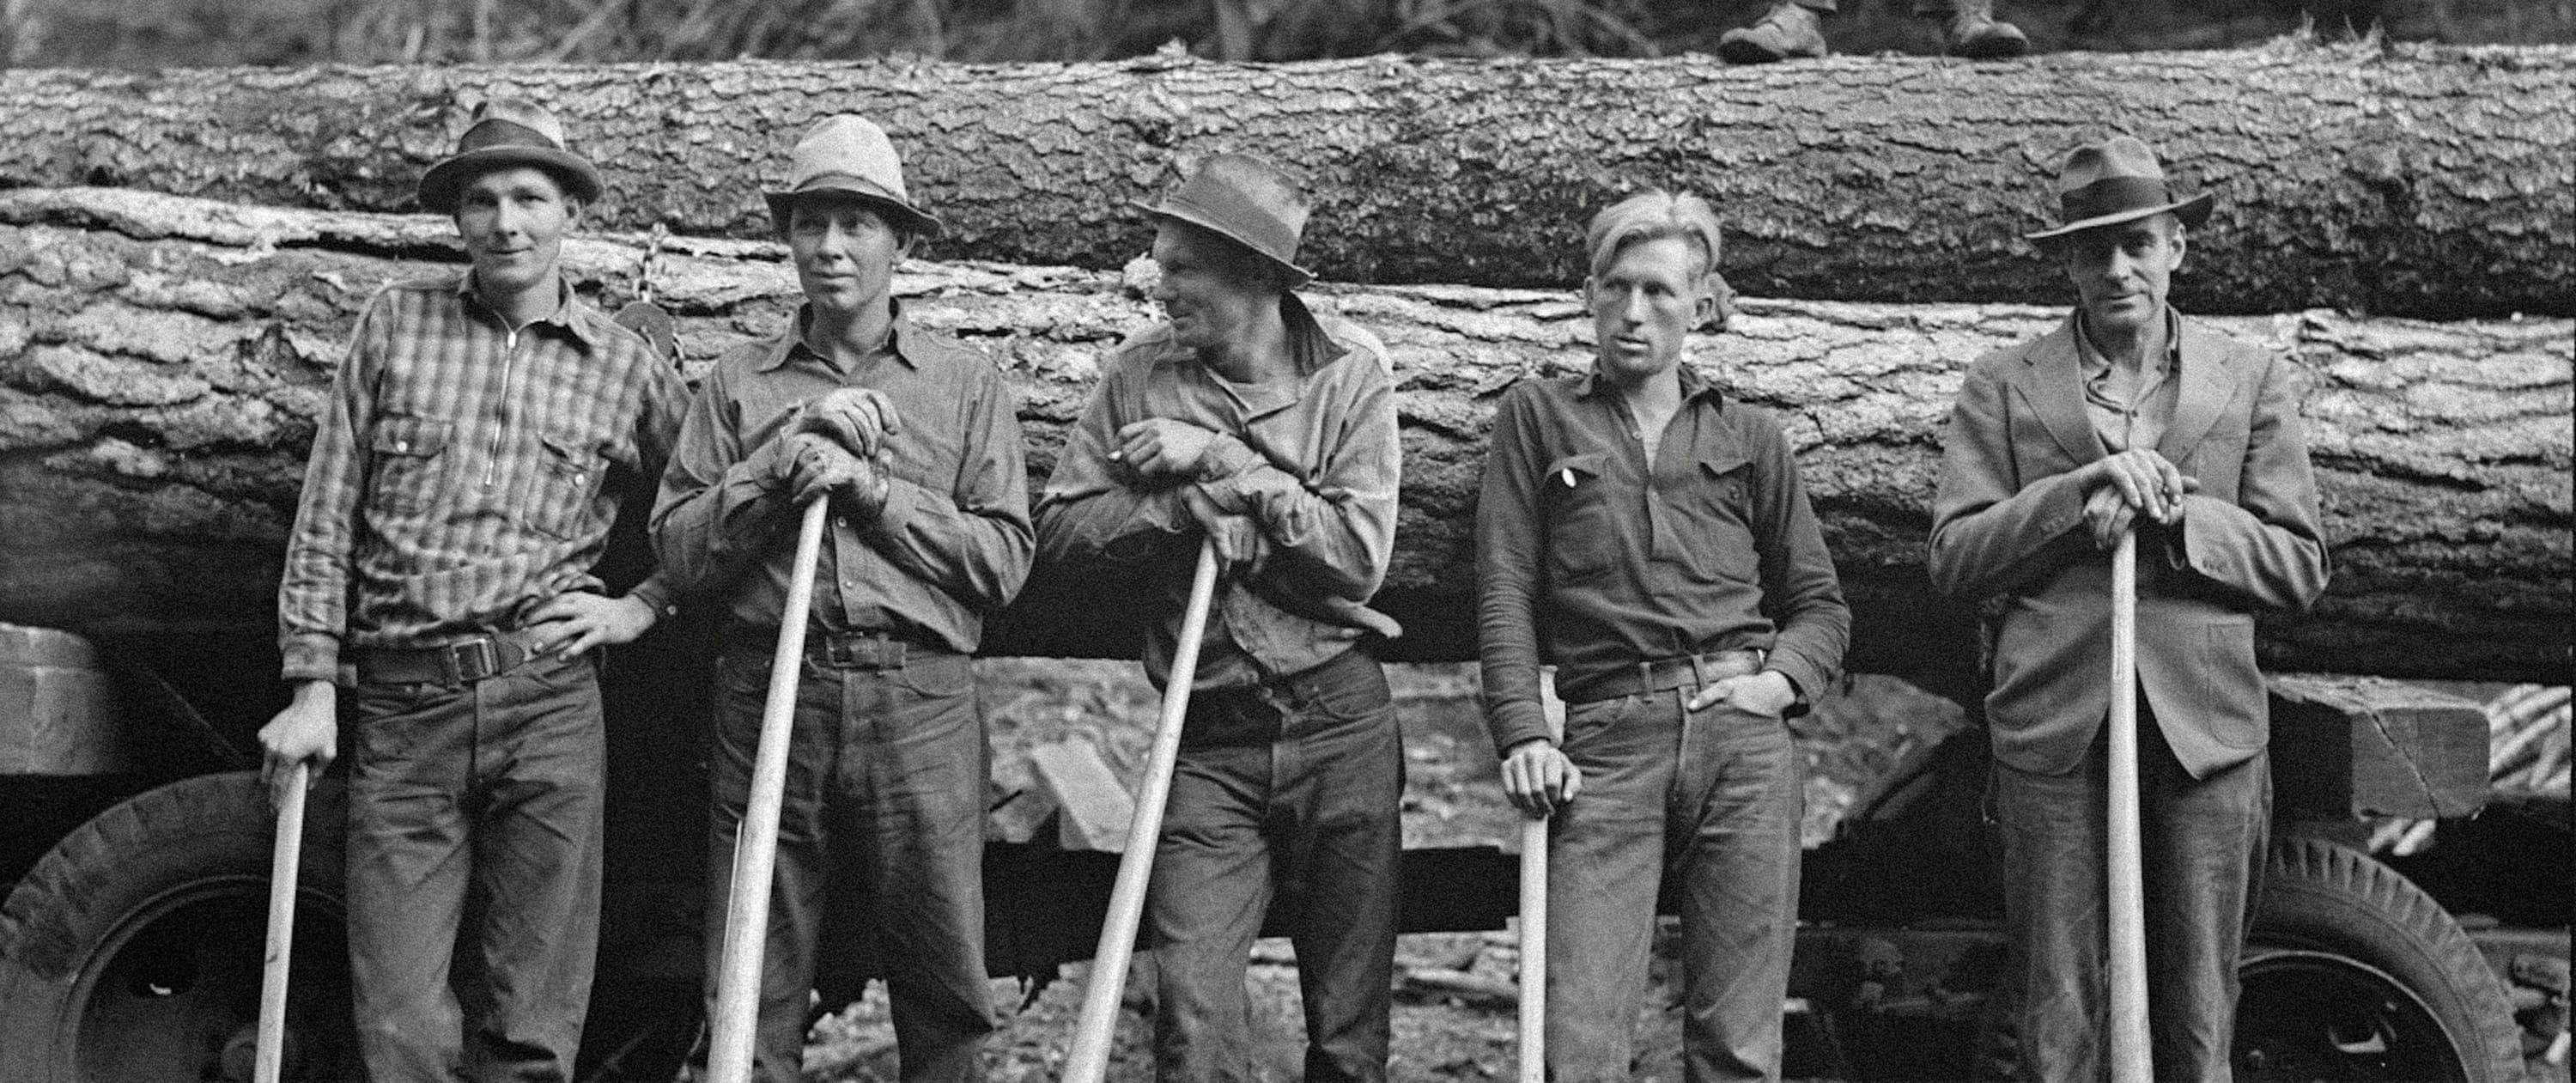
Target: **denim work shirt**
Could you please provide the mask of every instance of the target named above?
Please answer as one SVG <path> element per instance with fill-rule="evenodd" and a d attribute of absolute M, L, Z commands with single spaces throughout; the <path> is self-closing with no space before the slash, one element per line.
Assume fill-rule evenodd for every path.
<path fill-rule="evenodd" d="M 1129 338 L 1114 350 L 1046 485 L 1037 513 L 1044 560 L 1157 568 L 1169 613 L 1150 626 L 1142 654 L 1147 673 L 1159 687 L 1168 677 L 1200 529 L 1173 484 L 1149 485 L 1110 458 L 1122 426 L 1149 418 L 1172 418 L 1215 431 L 1208 480 L 1197 483 L 1221 511 L 1249 516 L 1270 546 L 1259 568 L 1230 570 L 1214 599 L 1193 688 L 1244 687 L 1314 667 L 1348 650 L 1363 634 L 1400 635 L 1396 621 L 1365 606 L 1382 582 L 1392 556 L 1401 463 L 1390 364 L 1378 339 L 1348 322 L 1313 314 L 1292 294 L 1280 302 L 1300 376 L 1292 382 L 1242 386 L 1215 375 L 1161 323 Z"/>
<path fill-rule="evenodd" d="M 644 498 L 667 457 L 688 392 L 682 378 L 642 337 L 602 316 L 560 279 L 554 312 L 514 330 L 478 298 L 466 271 L 392 285 L 373 298 L 358 320 L 316 432 L 280 584 L 280 630 L 286 680 L 342 680 L 341 647 L 431 647 L 514 625 L 537 605 L 563 592 L 603 589 L 593 572 L 623 498 Z M 657 571 L 631 593 L 661 611 L 672 595 Z"/>
<path fill-rule="evenodd" d="M 1524 382 L 1508 391 L 1497 409 L 1477 513 L 1480 651 L 1488 721 L 1498 750 L 1548 734 L 1539 698 L 1539 665 L 1553 662 L 1567 684 L 1639 663 L 1732 649 L 1757 649 L 1806 696 L 1816 695 L 1838 670 L 1849 639 L 1850 614 L 1787 442 L 1769 412 L 1730 401 L 1686 367 L 1680 371 L 1683 402 L 1663 433 L 1651 466 L 1623 399 L 1593 375 Z"/>
<path fill-rule="evenodd" d="M 891 465 L 886 505 L 873 521 L 834 515 L 819 560 L 810 618 L 826 632 L 875 631 L 968 654 L 978 647 L 985 618 L 1015 596 L 1028 574 L 1033 546 L 1021 435 L 1012 390 L 984 354 L 910 324 L 898 307 L 885 347 L 843 370 L 801 341 L 811 312 L 802 308 L 790 328 L 770 339 L 744 344 L 719 357 L 690 407 L 653 512 L 654 545 L 675 584 L 691 596 L 719 596 L 736 628 L 776 629 L 780 621 L 792 568 L 799 510 L 768 456 L 754 454 L 779 435 L 797 406 L 841 387 L 870 387 L 889 397 L 899 421 L 886 443 Z"/>

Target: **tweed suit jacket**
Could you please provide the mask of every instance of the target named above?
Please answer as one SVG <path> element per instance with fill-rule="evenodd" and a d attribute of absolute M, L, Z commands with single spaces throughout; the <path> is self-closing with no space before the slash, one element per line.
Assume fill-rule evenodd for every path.
<path fill-rule="evenodd" d="M 2283 358 L 2180 319 L 2180 390 L 2171 421 L 2155 449 L 2199 484 L 2174 527 L 2140 520 L 2136 667 L 2142 695 L 2180 763 L 2195 777 L 2250 759 L 2268 740 L 2268 704 L 2254 654 L 2256 612 L 2305 610 L 2322 592 L 2330 574 L 2315 485 L 2301 430 L 2294 373 Z M 1936 590 L 1964 600 L 2000 599 L 1986 712 L 1997 760 L 2024 771 L 2052 775 L 2075 771 L 2108 715 L 2110 654 L 2110 558 L 2091 543 L 2077 470 L 2110 454 L 2087 417 L 2074 318 L 2051 333 L 1979 358 L 1963 382 L 1946 434 L 1927 564 Z"/>

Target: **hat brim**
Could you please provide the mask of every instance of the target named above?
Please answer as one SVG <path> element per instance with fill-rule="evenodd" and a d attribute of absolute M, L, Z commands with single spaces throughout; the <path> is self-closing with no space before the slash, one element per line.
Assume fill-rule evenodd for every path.
<path fill-rule="evenodd" d="M 935 216 L 877 189 L 828 181 L 788 191 L 766 191 L 762 192 L 775 228 L 783 231 L 788 225 L 792 209 L 797 201 L 809 196 L 827 194 L 857 197 L 873 205 L 893 212 L 910 222 L 922 237 L 934 239 L 944 234 L 944 224 Z"/>
<path fill-rule="evenodd" d="M 1283 270 L 1289 278 L 1288 287 L 1292 289 L 1303 286 L 1315 279 L 1313 272 L 1268 253 L 1237 231 L 1188 205 L 1169 201 L 1157 204 L 1141 200 L 1130 200 L 1131 204 L 1151 215 L 1181 221 L 1217 234 L 1233 242 L 1255 256 Z"/>
<path fill-rule="evenodd" d="M 600 173 L 589 161 L 565 151 L 531 146 L 496 146 L 458 153 L 435 164 L 421 177 L 417 192 L 419 203 L 426 209 L 445 214 L 454 211 L 460 187 L 470 178 L 495 169 L 526 166 L 545 169 L 565 185 L 568 194 L 586 203 L 597 202 L 604 189 Z"/>
<path fill-rule="evenodd" d="M 2046 230 L 2024 234 L 2025 239 L 2044 246 L 2083 231 L 2121 224 L 2169 212 L 2174 214 L 2187 226 L 2196 228 L 2208 219 L 2214 204 L 2214 194 L 2203 192 L 2184 200 L 2130 209 L 2071 222 Z"/>

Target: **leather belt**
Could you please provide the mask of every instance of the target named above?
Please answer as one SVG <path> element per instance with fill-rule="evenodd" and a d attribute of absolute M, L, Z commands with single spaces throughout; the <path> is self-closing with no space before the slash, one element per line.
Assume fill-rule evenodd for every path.
<path fill-rule="evenodd" d="M 881 632 L 826 633 L 809 631 L 805 645 L 805 655 L 808 661 L 823 667 L 858 670 L 895 670 L 903 668 L 915 649 L 906 641 Z"/>
<path fill-rule="evenodd" d="M 508 632 L 483 635 L 457 642 L 421 648 L 374 647 L 356 650 L 354 660 L 358 680 L 368 683 L 433 683 L 460 687 L 513 670 L 528 661 L 535 653 L 524 643 L 525 633 Z"/>
<path fill-rule="evenodd" d="M 1718 680 L 1759 672 L 1766 656 L 1760 650 L 1735 649 L 1653 661 L 1588 674 L 1574 682 L 1559 684 L 1558 695 L 1566 704 L 1582 704 L 1640 694 L 1708 684 Z"/>

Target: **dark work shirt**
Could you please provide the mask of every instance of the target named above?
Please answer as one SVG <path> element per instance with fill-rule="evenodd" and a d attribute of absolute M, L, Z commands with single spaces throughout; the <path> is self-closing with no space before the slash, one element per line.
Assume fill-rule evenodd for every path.
<path fill-rule="evenodd" d="M 1294 381 L 1254 386 L 1234 384 L 1209 371 L 1162 323 L 1127 339 L 1103 364 L 1100 381 L 1071 431 L 1036 512 L 1045 557 L 1053 563 L 1158 571 L 1169 614 L 1148 630 L 1141 661 L 1158 686 L 1169 674 L 1200 529 L 1182 501 L 1177 484 L 1142 481 L 1110 458 L 1120 427 L 1147 418 L 1174 418 L 1221 434 L 1208 451 L 1214 470 L 1200 488 L 1220 511 L 1249 517 L 1272 552 L 1256 571 L 1229 573 L 1214 597 L 1194 688 L 1242 687 L 1312 668 L 1349 650 L 1367 633 L 1393 638 L 1401 627 L 1367 605 L 1384 578 L 1392 554 L 1400 476 L 1400 450 L 1390 362 L 1379 340 L 1354 324 L 1312 312 L 1292 294 L 1280 300 L 1299 374 Z"/>
<path fill-rule="evenodd" d="M 735 625 L 774 629 L 785 603 L 799 510 L 764 446 L 776 439 L 796 406 L 843 386 L 874 388 L 892 400 L 899 429 L 886 443 L 892 466 L 885 509 L 869 522 L 834 515 L 819 559 L 811 618 L 824 631 L 879 631 L 965 653 L 978 648 L 985 616 L 1014 598 L 1028 573 L 1033 549 L 1021 435 L 1010 389 L 988 358 L 952 340 L 917 329 L 897 313 L 885 347 L 840 369 L 801 341 L 808 314 L 802 309 L 794 323 L 775 338 L 741 345 L 718 359 L 689 409 L 652 515 L 656 547 L 667 573 L 684 592 L 719 597 Z"/>
<path fill-rule="evenodd" d="M 1477 514 L 1480 644 L 1487 715 L 1497 749 L 1549 735 L 1539 704 L 1539 666 L 1553 663 L 1563 686 L 1645 662 L 1731 649 L 1757 649 L 1805 695 L 1816 694 L 1838 669 L 1848 640 L 1850 615 L 1787 443 L 1772 414 L 1724 397 L 1684 367 L 1681 405 L 1664 431 L 1651 467 L 1622 396 L 1590 375 L 1524 382 L 1506 393 L 1496 413 Z"/>

